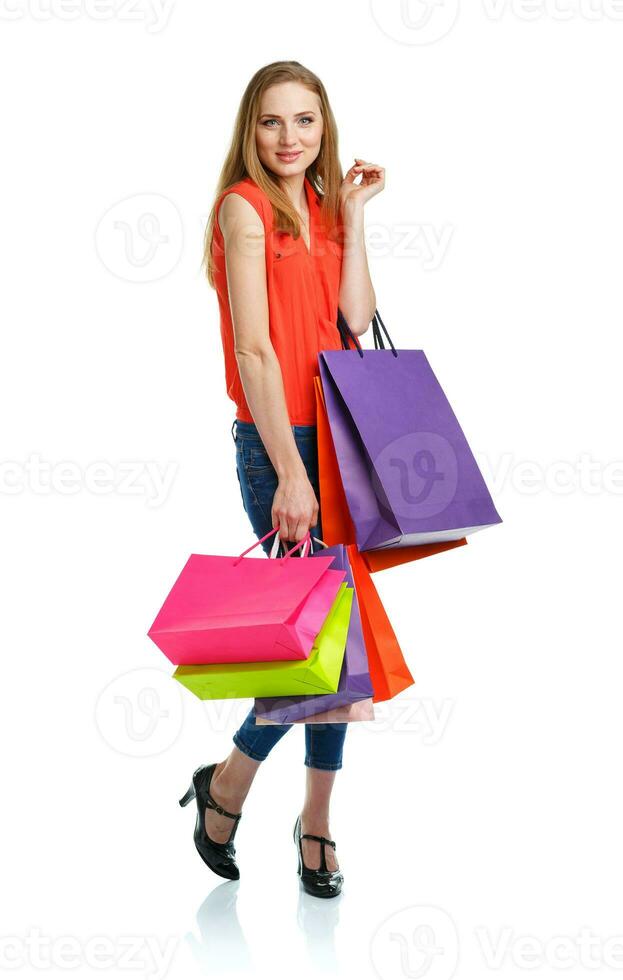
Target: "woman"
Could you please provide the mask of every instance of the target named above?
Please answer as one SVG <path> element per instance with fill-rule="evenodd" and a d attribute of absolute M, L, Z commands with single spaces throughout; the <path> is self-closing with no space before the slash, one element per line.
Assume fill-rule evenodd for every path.
<path fill-rule="evenodd" d="M 366 332 L 377 306 L 368 268 L 364 237 L 363 205 L 384 187 L 384 169 L 357 158 L 345 177 L 341 176 L 336 125 L 322 81 L 298 62 L 268 64 L 253 76 L 244 94 L 206 232 L 206 261 L 208 280 L 217 291 L 228 394 L 237 405 L 232 431 L 236 447 L 236 466 L 244 507 L 258 539 L 277 526 L 280 545 L 290 548 L 309 532 L 322 539 L 319 511 L 314 381 L 320 350 L 342 348 L 336 321 L 338 304 L 355 335 Z M 233 738 L 234 746 L 226 760 L 197 769 L 183 803 L 196 796 L 198 810 L 195 843 L 205 863 L 224 878 L 239 878 L 233 841 L 243 804 L 261 762 L 292 725 L 256 726 L 253 707 Z M 299 858 L 298 872 L 306 892 L 331 898 L 340 892 L 343 881 L 329 827 L 329 803 L 336 772 L 341 766 L 346 724 L 305 724 L 306 797 L 293 831 Z M 269 555 L 272 542 L 270 538 L 262 544 Z"/>

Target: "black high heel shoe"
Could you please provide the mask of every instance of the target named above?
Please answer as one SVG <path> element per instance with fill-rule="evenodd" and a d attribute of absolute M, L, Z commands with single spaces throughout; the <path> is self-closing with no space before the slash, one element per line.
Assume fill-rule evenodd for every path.
<path fill-rule="evenodd" d="M 335 850 L 335 842 L 327 838 L 311 834 L 301 834 L 301 819 L 299 814 L 296 821 L 294 829 L 294 840 L 297 846 L 298 856 L 298 874 L 306 892 L 314 896 L 327 898 L 337 896 L 341 891 L 344 879 L 341 870 L 329 871 L 327 867 L 325 853 L 325 845 L 331 845 Z M 310 869 L 304 864 L 301 841 L 303 839 L 315 840 L 321 843 L 321 863 L 319 869 Z"/>
<path fill-rule="evenodd" d="M 195 797 L 197 804 L 197 816 L 194 834 L 194 840 L 196 848 L 203 861 L 217 874 L 225 878 L 236 880 L 241 876 L 235 858 L 235 848 L 233 841 L 242 813 L 234 814 L 227 811 L 214 800 L 209 791 L 212 778 L 217 762 L 208 766 L 201 766 L 194 772 L 191 784 L 185 795 L 179 801 L 180 806 L 184 807 Z M 236 819 L 227 842 L 216 842 L 209 837 L 205 828 L 205 808 L 210 808 L 225 816 Z"/>

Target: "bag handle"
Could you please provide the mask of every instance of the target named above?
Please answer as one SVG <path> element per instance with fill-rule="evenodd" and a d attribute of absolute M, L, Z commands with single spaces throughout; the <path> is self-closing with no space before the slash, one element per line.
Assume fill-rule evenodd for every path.
<path fill-rule="evenodd" d="M 234 559 L 233 564 L 235 566 L 246 555 L 274 533 L 279 530 L 280 525 L 276 525 L 276 526 L 259 539 L 236 558 Z M 301 546 L 309 545 L 311 536 L 309 530 L 308 530 L 307 534 L 291 549 L 279 560 L 283 564 L 290 556 L 294 551 L 298 550 Z M 280 540 L 278 536 L 276 540 Z"/>
<path fill-rule="evenodd" d="M 314 536 L 311 536 L 310 543 L 310 547 L 312 554 L 313 552 L 313 543 L 314 541 L 319 543 L 320 544 L 325 548 L 329 547 L 328 546 L 325 542 L 318 538 Z"/>
<path fill-rule="evenodd" d="M 350 341 L 352 340 L 360 356 L 363 357 L 364 353 L 358 338 L 354 335 L 340 309 L 338 307 L 337 316 L 337 327 L 339 331 L 343 349 L 350 350 Z M 398 354 L 378 310 L 376 308 L 372 321 L 374 342 L 375 348 L 384 350 L 385 346 L 381 332 L 382 328 L 394 356 L 397 358 Z"/>
<path fill-rule="evenodd" d="M 337 326 L 340 336 L 343 350 L 350 350 L 350 345 L 349 341 L 352 340 L 360 356 L 363 357 L 363 351 L 360 343 L 357 337 L 352 332 L 342 312 L 338 306 L 337 315 Z"/>
<path fill-rule="evenodd" d="M 378 309 L 376 309 L 372 320 L 375 348 L 384 350 L 385 348 L 380 328 L 383 330 L 394 356 L 398 356 L 397 352 L 392 342 L 386 327 L 382 320 Z"/>
<path fill-rule="evenodd" d="M 273 543 L 269 557 L 273 559 L 277 557 L 277 554 L 282 543 L 279 535 L 276 535 Z M 311 548 L 311 537 L 309 541 L 305 541 L 304 546 L 301 552 L 301 557 L 307 557 L 308 551 L 308 544 Z"/>

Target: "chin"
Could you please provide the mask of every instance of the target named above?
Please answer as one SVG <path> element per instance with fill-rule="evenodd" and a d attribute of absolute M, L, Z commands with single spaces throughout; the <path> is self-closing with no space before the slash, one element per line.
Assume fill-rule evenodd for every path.
<path fill-rule="evenodd" d="M 289 176 L 300 173 L 304 173 L 307 167 L 307 163 L 299 158 L 291 163 L 287 163 L 277 158 L 276 159 L 273 166 L 273 169 L 284 175 Z"/>

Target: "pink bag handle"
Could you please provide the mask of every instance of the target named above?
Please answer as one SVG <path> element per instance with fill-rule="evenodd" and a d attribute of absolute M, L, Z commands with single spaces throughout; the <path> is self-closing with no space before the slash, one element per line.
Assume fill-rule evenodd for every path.
<path fill-rule="evenodd" d="M 234 566 L 246 555 L 274 533 L 279 530 L 279 524 L 239 555 L 233 562 Z M 291 549 L 279 560 L 282 564 L 291 554 L 302 546 L 307 546 L 311 545 L 311 540 L 310 531 L 308 530 L 307 534 Z"/>

